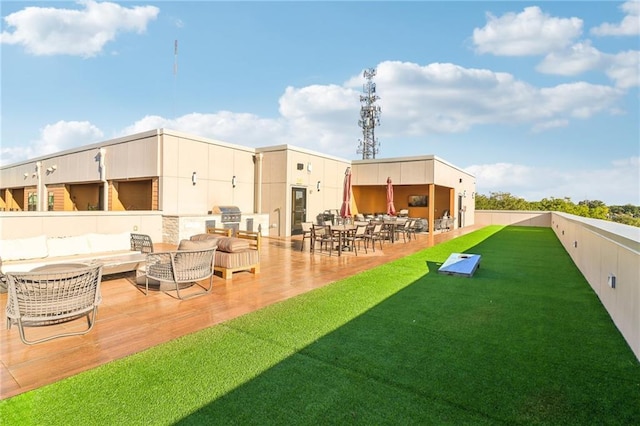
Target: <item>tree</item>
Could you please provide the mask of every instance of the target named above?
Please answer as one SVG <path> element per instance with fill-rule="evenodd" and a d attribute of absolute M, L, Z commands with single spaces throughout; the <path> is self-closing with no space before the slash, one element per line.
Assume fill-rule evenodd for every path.
<path fill-rule="evenodd" d="M 475 198 L 475 206 L 476 210 L 512 210 L 535 211 L 554 211 L 563 212 L 579 216 L 613 221 L 634 226 L 640 227 L 640 206 L 636 206 L 628 204 L 623 206 L 612 206 L 608 207 L 605 203 L 599 200 L 584 200 L 574 204 L 569 197 L 561 198 L 543 198 L 542 200 L 530 202 L 518 197 L 514 196 L 507 192 L 491 192 L 488 197 L 478 193 Z"/>

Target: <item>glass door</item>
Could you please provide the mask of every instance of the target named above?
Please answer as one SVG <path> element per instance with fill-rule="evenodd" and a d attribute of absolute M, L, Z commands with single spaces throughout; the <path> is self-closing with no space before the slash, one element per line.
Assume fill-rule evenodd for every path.
<path fill-rule="evenodd" d="M 298 235 L 302 234 L 302 222 L 306 222 L 306 197 L 307 193 L 306 188 L 296 188 L 295 186 L 292 190 L 292 206 L 291 235 Z"/>

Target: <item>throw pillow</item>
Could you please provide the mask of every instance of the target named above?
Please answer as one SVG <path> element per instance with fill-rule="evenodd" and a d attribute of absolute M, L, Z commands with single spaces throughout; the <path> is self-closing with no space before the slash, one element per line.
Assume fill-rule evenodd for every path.
<path fill-rule="evenodd" d="M 178 250 L 200 250 L 213 248 L 217 245 L 218 241 L 217 239 L 190 240 L 185 239 L 180 241 L 178 248 Z"/>
<path fill-rule="evenodd" d="M 218 240 L 218 250 L 221 251 L 231 253 L 238 252 L 246 250 L 250 248 L 250 244 L 249 240 L 232 237 L 223 237 Z"/>

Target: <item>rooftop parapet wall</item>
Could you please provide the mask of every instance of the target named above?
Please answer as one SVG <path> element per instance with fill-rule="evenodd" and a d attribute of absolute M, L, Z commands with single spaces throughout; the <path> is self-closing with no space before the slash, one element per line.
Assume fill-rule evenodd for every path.
<path fill-rule="evenodd" d="M 602 220 L 586 218 L 563 213 L 553 212 L 552 217 L 552 228 L 578 268 L 591 286 L 637 357 L 640 361 L 640 228 Z"/>
<path fill-rule="evenodd" d="M 554 212 L 510 211 L 483 211 L 475 211 L 476 224 L 485 225 L 506 225 L 551 227 L 563 246 L 596 294 L 636 356 L 640 361 L 640 228 L 597 219 L 586 218 L 564 213 Z"/>
<path fill-rule="evenodd" d="M 43 235 L 50 237 L 57 237 L 76 236 L 91 233 L 117 233 L 126 231 L 145 234 L 149 235 L 154 242 L 162 242 L 162 212 L 147 211 L 123 212 L 88 211 L 70 211 L 68 212 L 0 212 L 0 240 L 27 238 Z"/>
<path fill-rule="evenodd" d="M 475 210 L 475 224 L 487 226 L 490 225 L 505 225 L 528 226 L 551 227 L 551 213 L 543 211 L 520 211 L 498 210 Z"/>

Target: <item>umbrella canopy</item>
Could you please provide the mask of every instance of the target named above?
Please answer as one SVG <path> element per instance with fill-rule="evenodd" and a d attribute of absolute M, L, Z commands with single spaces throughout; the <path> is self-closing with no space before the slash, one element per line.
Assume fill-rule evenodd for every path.
<path fill-rule="evenodd" d="M 345 173 L 343 193 L 343 200 L 340 212 L 341 218 L 352 217 L 351 206 L 352 191 L 351 178 L 351 168 L 347 166 Z"/>
<path fill-rule="evenodd" d="M 394 194 L 392 182 L 390 177 L 388 177 L 387 182 L 387 189 L 386 193 L 387 199 L 387 214 L 390 215 L 394 215 L 397 213 L 396 212 L 393 200 Z"/>

